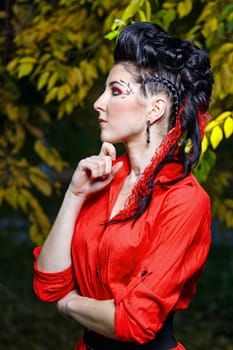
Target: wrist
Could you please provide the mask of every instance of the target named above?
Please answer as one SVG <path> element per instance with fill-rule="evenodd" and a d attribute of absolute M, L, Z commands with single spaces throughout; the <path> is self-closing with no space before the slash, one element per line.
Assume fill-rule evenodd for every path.
<path fill-rule="evenodd" d="M 85 193 L 77 192 L 79 191 L 74 191 L 74 187 L 73 189 L 72 184 L 69 184 L 68 188 L 67 188 L 65 196 L 71 200 L 71 201 L 73 200 L 75 202 L 80 202 L 84 201 L 87 195 Z"/>

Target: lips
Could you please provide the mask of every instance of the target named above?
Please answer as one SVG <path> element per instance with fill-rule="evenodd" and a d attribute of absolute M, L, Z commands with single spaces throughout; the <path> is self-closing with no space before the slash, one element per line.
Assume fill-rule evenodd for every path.
<path fill-rule="evenodd" d="M 101 118 L 99 118 L 99 125 L 102 126 L 108 122 L 104 119 L 102 118 Z"/>

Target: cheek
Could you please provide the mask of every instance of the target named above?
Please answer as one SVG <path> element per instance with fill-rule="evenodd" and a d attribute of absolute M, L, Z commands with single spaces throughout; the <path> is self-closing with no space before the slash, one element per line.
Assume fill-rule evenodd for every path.
<path fill-rule="evenodd" d="M 135 102 L 135 100 L 131 101 L 129 97 L 124 97 L 126 98 L 122 98 L 121 101 L 114 101 L 111 105 L 111 113 L 116 114 L 114 113 L 121 115 L 127 115 L 131 114 L 136 116 L 136 114 L 138 115 L 142 115 L 143 111 L 143 107 L 139 103 Z"/>

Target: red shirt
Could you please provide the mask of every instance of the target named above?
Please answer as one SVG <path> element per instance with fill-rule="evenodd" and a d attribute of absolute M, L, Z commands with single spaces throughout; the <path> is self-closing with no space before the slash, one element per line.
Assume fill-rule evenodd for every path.
<path fill-rule="evenodd" d="M 115 318 L 115 328 L 117 338 L 124 341 L 133 341 L 144 343 L 154 338 L 161 327 L 170 311 L 187 308 L 196 289 L 196 284 L 203 271 L 203 267 L 209 251 L 211 237 L 210 230 L 211 218 L 209 197 L 191 173 L 175 185 L 155 187 L 150 205 L 145 213 L 132 225 L 132 221 L 113 224 L 106 227 L 102 224 L 108 219 L 119 191 L 129 171 L 129 166 L 127 156 L 122 156 L 124 165 L 114 179 L 108 189 L 95 193 L 88 198 L 83 206 L 76 224 L 72 244 L 72 252 L 73 266 L 58 273 L 44 273 L 38 270 L 36 262 L 34 284 L 36 293 L 43 301 L 57 301 L 74 288 L 78 288 L 82 295 L 100 300 L 107 299 L 114 299 L 116 307 Z M 180 174 L 180 166 L 176 164 L 169 164 L 162 169 L 156 179 L 164 182 L 172 179 Z"/>

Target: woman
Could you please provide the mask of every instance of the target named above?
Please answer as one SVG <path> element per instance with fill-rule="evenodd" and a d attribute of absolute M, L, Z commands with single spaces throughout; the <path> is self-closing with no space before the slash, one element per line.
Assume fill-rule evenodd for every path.
<path fill-rule="evenodd" d="M 115 63 L 107 79 L 104 92 L 94 104 L 94 108 L 99 114 L 99 123 L 103 145 L 100 154 L 80 161 L 73 176 L 54 224 L 42 248 L 36 248 L 35 276 L 34 281 L 35 292 L 44 301 L 57 303 L 59 311 L 84 326 L 85 334 L 75 347 L 79 350 L 148 349 L 158 350 L 185 349 L 176 340 L 172 331 L 172 321 L 175 310 L 187 308 L 196 289 L 196 284 L 203 271 L 210 244 L 210 225 L 211 219 L 209 198 L 190 172 L 200 158 L 202 136 L 210 98 L 213 80 L 206 52 L 190 42 L 174 38 L 152 23 L 143 22 L 129 25 L 123 29 L 118 39 L 114 54 Z M 117 159 L 114 143 L 124 142 L 127 153 Z"/>

